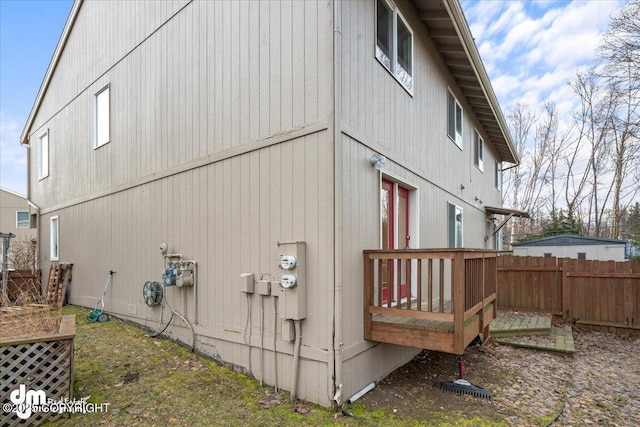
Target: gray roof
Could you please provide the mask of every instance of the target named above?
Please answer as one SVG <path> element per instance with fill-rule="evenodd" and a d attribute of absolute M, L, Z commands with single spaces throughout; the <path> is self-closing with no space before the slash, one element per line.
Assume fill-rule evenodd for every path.
<path fill-rule="evenodd" d="M 578 246 L 591 245 L 614 244 L 626 245 L 626 240 L 600 238 L 594 237 L 586 237 L 575 235 L 559 235 L 557 236 L 547 237 L 524 242 L 518 243 L 512 243 L 511 246 Z"/>

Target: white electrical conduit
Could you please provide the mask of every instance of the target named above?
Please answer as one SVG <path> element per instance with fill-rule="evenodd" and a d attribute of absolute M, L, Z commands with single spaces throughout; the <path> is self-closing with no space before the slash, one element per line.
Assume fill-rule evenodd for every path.
<path fill-rule="evenodd" d="M 272 299 L 273 303 L 274 320 L 273 323 L 273 356 L 274 378 L 274 383 L 275 391 L 277 394 L 278 390 L 277 367 L 276 336 L 277 318 L 277 297 L 274 296 Z"/>
<path fill-rule="evenodd" d="M 260 297 L 260 385 L 263 386 L 264 372 L 264 355 L 263 357 L 264 349 L 264 297 L 262 294 Z"/>
<path fill-rule="evenodd" d="M 249 354 L 248 367 L 250 376 L 254 377 L 253 376 L 252 365 L 252 358 L 251 333 L 252 321 L 250 299 L 250 293 L 245 293 L 246 297 L 247 307 L 247 315 L 243 335 L 244 343 L 248 346 Z M 247 340 L 247 333 L 249 333 L 249 336 Z"/>
<path fill-rule="evenodd" d="M 290 402 L 293 403 L 296 401 L 297 388 L 298 368 L 300 355 L 301 339 L 301 320 L 294 320 L 295 334 L 295 342 L 294 347 L 292 375 L 292 381 L 290 397 Z"/>

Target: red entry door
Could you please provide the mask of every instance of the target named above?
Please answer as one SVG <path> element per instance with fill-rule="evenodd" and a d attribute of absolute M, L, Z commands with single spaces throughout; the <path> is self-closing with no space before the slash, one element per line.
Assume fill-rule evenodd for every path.
<path fill-rule="evenodd" d="M 382 249 L 388 250 L 408 248 L 410 242 L 409 229 L 409 190 L 391 181 L 383 179 L 381 190 L 381 209 Z M 395 264 L 390 260 L 382 269 L 383 278 L 382 283 L 382 303 L 385 304 L 396 301 L 396 287 L 397 281 Z M 407 295 L 407 291 L 406 264 L 401 267 L 400 288 L 400 297 L 404 299 Z"/>

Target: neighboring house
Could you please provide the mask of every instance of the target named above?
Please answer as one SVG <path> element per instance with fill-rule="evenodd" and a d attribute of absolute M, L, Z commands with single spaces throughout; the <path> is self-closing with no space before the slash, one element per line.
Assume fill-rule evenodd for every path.
<path fill-rule="evenodd" d="M 574 235 L 561 235 L 550 237 L 542 238 L 519 243 L 512 243 L 513 250 L 513 254 L 517 256 L 528 256 L 568 258 L 608 261 L 625 261 L 626 257 L 626 249 L 627 241 L 623 240 L 591 237 L 586 237 Z"/>
<path fill-rule="evenodd" d="M 16 235 L 10 241 L 10 249 L 8 255 L 8 268 L 14 268 L 14 249 L 21 250 L 30 250 L 36 239 L 36 228 L 31 228 L 30 217 L 30 209 L 26 197 L 8 189 L 0 188 L 0 233 Z M 3 242 L 0 238 L 0 255 Z"/>
<path fill-rule="evenodd" d="M 74 274 L 69 290 L 70 303 L 93 307 L 110 269 L 117 271 L 105 299 L 106 311 L 156 329 L 161 309 L 146 306 L 142 290 L 147 281 L 175 280 L 173 271 L 162 269 L 180 258 L 196 286 L 166 287 L 166 298 L 193 327 L 196 349 L 251 372 L 267 383 L 289 388 L 294 364 L 294 321 L 276 321 L 275 308 L 256 293 L 267 292 L 265 283 L 256 283 L 254 295 L 243 273 L 270 280 L 283 276 L 278 256 L 293 251 L 304 258 L 304 278 L 290 294 L 277 287 L 282 311 L 301 303 L 300 364 L 297 397 L 327 405 L 345 399 L 415 357 L 419 349 L 364 340 L 363 331 L 363 250 L 387 248 L 497 248 L 492 217 L 510 213 L 501 208 L 501 164 L 518 162 L 502 113 L 457 0 L 392 1 L 191 1 L 76 1 L 20 140 L 29 145 L 30 199 L 37 206 L 42 248 L 47 254 L 44 272 L 52 262 L 73 262 Z M 176 319 L 165 333 L 190 345 L 192 332 Z M 261 308 L 264 312 L 264 332 L 259 328 Z M 285 243 L 303 241 L 306 247 Z"/>

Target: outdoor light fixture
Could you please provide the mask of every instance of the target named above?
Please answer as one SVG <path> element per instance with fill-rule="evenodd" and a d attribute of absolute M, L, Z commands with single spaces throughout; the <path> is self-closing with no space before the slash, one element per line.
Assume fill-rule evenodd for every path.
<path fill-rule="evenodd" d="M 373 154 L 370 160 L 373 167 L 377 170 L 381 170 L 386 161 L 387 160 L 385 156 L 376 153 L 374 154 Z"/>

